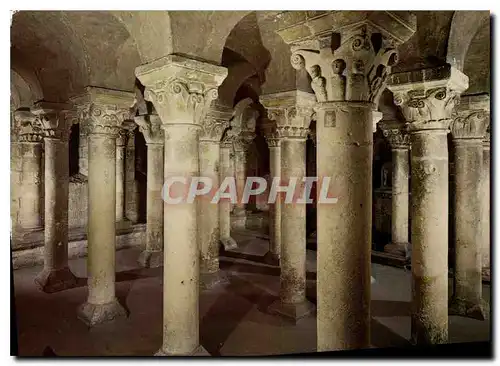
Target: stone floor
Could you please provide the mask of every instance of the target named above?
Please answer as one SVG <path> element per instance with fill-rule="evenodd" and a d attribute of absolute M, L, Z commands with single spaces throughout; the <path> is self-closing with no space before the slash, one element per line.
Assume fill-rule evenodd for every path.
<path fill-rule="evenodd" d="M 86 258 L 70 260 L 71 269 L 80 279 L 79 287 L 50 295 L 39 292 L 34 286 L 33 279 L 41 267 L 24 268 L 14 271 L 15 303 L 17 319 L 19 355 L 24 356 L 58 355 L 63 356 L 82 356 L 87 355 L 110 356 L 142 356 L 151 355 L 159 349 L 162 341 L 162 269 L 140 269 L 136 262 L 140 249 L 133 248 L 117 251 L 117 296 L 130 312 L 129 318 L 89 329 L 76 318 L 76 308 L 86 300 Z M 200 293 L 200 336 L 202 344 L 212 356 L 249 355 L 267 355 L 316 351 L 316 320 L 314 316 L 300 320 L 296 325 L 266 313 L 266 309 L 278 295 L 279 285 L 279 269 L 262 264 L 262 257 L 267 250 L 267 241 L 255 233 L 247 231 L 234 234 L 240 248 L 221 257 L 220 266 L 230 277 L 230 285 Z M 390 347 L 407 345 L 410 334 L 410 273 L 398 268 L 372 264 L 372 274 L 376 281 L 372 286 L 372 341 L 374 347 Z M 450 342 L 487 341 L 490 337 L 490 322 L 449 316 Z M 316 252 L 308 249 L 307 258 L 308 297 L 315 303 Z M 490 287 L 484 285 L 484 299 L 490 301 Z"/>

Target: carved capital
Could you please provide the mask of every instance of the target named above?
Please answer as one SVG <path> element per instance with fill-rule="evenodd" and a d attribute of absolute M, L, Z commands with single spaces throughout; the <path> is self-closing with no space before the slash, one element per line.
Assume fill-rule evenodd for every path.
<path fill-rule="evenodd" d="M 229 121 L 231 118 L 233 113 L 232 108 L 224 106 L 218 104 L 213 101 L 202 124 L 202 128 L 200 132 L 200 141 L 210 141 L 219 143 L 220 142 L 224 132 L 229 126 Z"/>
<path fill-rule="evenodd" d="M 40 122 L 40 119 L 34 114 L 30 110 L 19 109 L 14 112 L 14 120 L 17 127 L 19 142 L 41 142 L 43 139 L 43 128 Z"/>
<path fill-rule="evenodd" d="M 134 118 L 135 122 L 139 127 L 139 131 L 143 134 L 147 144 L 156 144 L 163 145 L 165 141 L 164 131 L 162 127 L 162 123 L 160 117 L 157 115 L 145 115 L 141 116 L 137 116 Z"/>
<path fill-rule="evenodd" d="M 86 87 L 84 93 L 78 96 L 71 98 L 71 100 L 78 110 L 80 120 L 86 125 L 89 134 L 105 134 L 116 138 L 119 133 L 119 128 L 125 120 L 133 118 L 132 113 L 134 101 L 134 94 L 127 92 L 95 87 Z"/>
<path fill-rule="evenodd" d="M 380 127 L 384 135 L 392 149 L 408 149 L 410 145 L 410 137 L 406 129 L 405 125 L 396 121 L 384 121 L 380 123 Z"/>
<path fill-rule="evenodd" d="M 227 75 L 227 69 L 222 67 L 176 55 L 170 55 L 136 68 L 136 76 L 146 88 L 145 93 L 145 99 L 152 102 L 161 119 L 164 124 L 187 124 L 202 125 L 212 101 L 218 97 L 217 89 Z"/>
<path fill-rule="evenodd" d="M 468 86 L 468 77 L 461 72 L 448 64 L 444 66 L 432 69 L 426 69 L 403 73 L 392 74 L 388 87 L 393 92 L 395 105 L 399 106 L 409 125 L 409 130 L 442 129 L 448 129 L 455 106 L 459 103 L 460 95 Z"/>
<path fill-rule="evenodd" d="M 484 95 L 466 96 L 462 96 L 460 100 L 460 104 L 457 108 L 456 113 L 450 127 L 451 132 L 453 139 L 474 139 L 483 140 L 490 123 L 490 99 L 488 94 L 482 94 Z"/>
<path fill-rule="evenodd" d="M 32 108 L 32 112 L 36 115 L 43 129 L 45 138 L 50 138 L 68 141 L 72 121 L 68 118 L 69 114 L 68 114 L 70 107 L 68 104 L 60 103 L 53 103 L 40 101 L 35 103 L 34 107 Z"/>
<path fill-rule="evenodd" d="M 265 139 L 267 143 L 268 147 L 276 147 L 280 146 L 280 136 L 277 129 L 276 122 L 273 120 L 269 119 L 265 119 L 262 124 L 262 131 Z"/>
<path fill-rule="evenodd" d="M 278 26 L 277 32 L 287 43 L 292 45 L 291 65 L 298 70 L 304 67 L 312 78 L 311 86 L 315 93 L 318 102 L 337 101 L 365 101 L 377 105 L 391 69 L 398 62 L 397 46 L 411 37 L 416 30 L 416 17 L 408 12 L 350 12 L 332 12 L 323 12 L 311 18 L 307 13 L 303 13 L 303 18 L 297 17 L 300 12 L 282 13 L 292 23 L 282 28 Z M 295 20 L 289 17 L 292 13 L 296 16 Z"/>
<path fill-rule="evenodd" d="M 276 132 L 280 138 L 306 138 L 309 126 L 313 118 L 314 113 L 315 99 L 314 95 L 298 91 L 292 91 L 261 96 L 261 102 L 267 109 L 269 119 L 273 121 L 276 125 Z"/>

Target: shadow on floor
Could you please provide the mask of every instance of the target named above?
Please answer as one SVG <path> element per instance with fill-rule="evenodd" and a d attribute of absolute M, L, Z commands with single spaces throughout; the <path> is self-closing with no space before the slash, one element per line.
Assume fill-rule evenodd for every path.
<path fill-rule="evenodd" d="M 392 331 L 387 327 L 376 320 L 372 318 L 371 321 L 371 342 L 372 346 L 381 348 L 388 347 L 403 347 L 411 345 L 409 341 L 396 333 Z"/>
<path fill-rule="evenodd" d="M 264 265 L 256 265 L 248 263 L 233 262 L 233 261 L 227 259 L 221 258 L 219 261 L 220 269 L 225 270 L 231 272 L 236 272 L 254 274 L 259 274 L 271 276 L 280 276 L 280 268 L 272 266 Z M 316 281 L 316 272 L 306 272 L 306 280 Z"/>
<path fill-rule="evenodd" d="M 273 295 L 245 280 L 235 275 L 229 276 L 230 284 L 224 287 L 224 292 L 220 294 L 215 302 L 204 316 L 200 323 L 200 342 L 212 356 L 220 356 L 220 352 L 225 342 L 247 314 L 256 306 L 259 308 L 267 308 L 275 299 Z"/>

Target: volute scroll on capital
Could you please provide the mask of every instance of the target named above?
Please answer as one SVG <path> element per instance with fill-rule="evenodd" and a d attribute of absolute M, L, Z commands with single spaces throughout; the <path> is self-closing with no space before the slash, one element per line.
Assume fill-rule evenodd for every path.
<path fill-rule="evenodd" d="M 460 103 L 454 113 L 450 128 L 453 140 L 464 140 L 469 139 L 482 140 L 484 139 L 490 124 L 490 98 L 488 94 L 481 94 L 483 95 L 462 96 L 460 99 Z"/>
<path fill-rule="evenodd" d="M 218 96 L 217 89 L 227 75 L 227 69 L 223 67 L 185 57 L 180 55 L 170 54 L 147 64 L 137 67 L 135 71 L 137 77 L 145 87 L 145 100 L 152 102 L 157 112 L 164 124 L 188 124 L 201 125 L 211 104 Z"/>
<path fill-rule="evenodd" d="M 220 143 L 225 131 L 229 127 L 231 118 L 233 113 L 232 108 L 223 106 L 212 102 L 212 103 L 201 126 L 200 135 L 200 141 L 207 141 L 216 143 Z"/>
<path fill-rule="evenodd" d="M 388 88 L 393 92 L 395 105 L 400 108 L 407 122 L 410 131 L 427 130 L 448 130 L 452 119 L 455 107 L 460 103 L 460 94 L 468 88 L 468 78 L 463 73 L 447 64 L 447 65 L 432 69 L 426 69 L 403 73 L 392 74 L 388 86 Z"/>
<path fill-rule="evenodd" d="M 406 129 L 405 125 L 401 124 L 381 124 L 381 128 L 384 136 L 387 140 L 392 149 L 410 149 L 410 137 Z"/>
<path fill-rule="evenodd" d="M 284 92 L 266 95 L 260 97 L 261 103 L 266 107 L 269 120 L 274 121 L 276 128 L 276 132 L 279 138 L 306 138 L 310 124 L 315 115 L 314 107 L 316 104 L 316 99 L 313 94 L 297 91 Z"/>

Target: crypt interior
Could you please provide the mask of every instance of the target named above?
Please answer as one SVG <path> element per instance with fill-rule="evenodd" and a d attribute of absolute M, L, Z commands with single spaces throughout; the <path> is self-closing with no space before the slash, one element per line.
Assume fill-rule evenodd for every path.
<path fill-rule="evenodd" d="M 11 18 L 11 264 L 18 352 L 19 356 L 269 355 L 481 341 L 490 341 L 490 12 L 480 11 L 18 11 Z M 185 177 L 207 176 L 218 182 L 233 176 L 239 193 L 244 189 L 246 177 L 280 178 L 329 177 L 338 201 L 334 204 L 286 202 L 251 199 L 247 204 L 197 199 L 192 203 L 168 204 L 161 199 L 164 180 L 174 175 Z"/>

